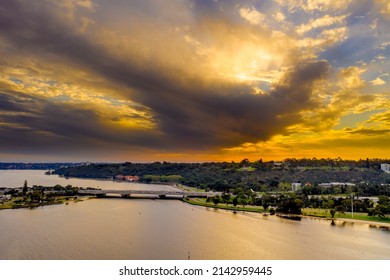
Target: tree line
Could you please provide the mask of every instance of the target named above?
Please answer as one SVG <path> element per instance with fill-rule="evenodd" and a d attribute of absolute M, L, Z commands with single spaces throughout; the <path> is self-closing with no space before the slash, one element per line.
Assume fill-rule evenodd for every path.
<path fill-rule="evenodd" d="M 0 162 L 0 170 L 54 170 L 54 169 L 78 166 L 85 164 L 86 163 L 26 163 L 6 162 Z"/>
<path fill-rule="evenodd" d="M 332 161 L 326 160 L 303 159 L 299 160 L 287 159 L 282 162 L 276 163 L 272 161 L 266 163 L 261 160 L 251 162 L 245 159 L 240 162 L 179 163 L 160 162 L 148 163 L 133 163 L 129 162 L 116 164 L 93 164 L 81 166 L 56 169 L 53 173 L 67 177 L 90 178 L 113 178 L 118 175 L 138 175 L 141 182 L 173 182 L 203 189 L 226 192 L 231 189 L 240 188 L 261 192 L 282 192 L 290 190 L 292 181 L 302 183 L 304 195 L 357 192 L 361 195 L 389 195 L 390 175 L 377 168 L 377 164 L 386 160 L 369 160 L 369 167 L 355 168 L 362 162 L 353 160 L 353 165 L 341 166 L 340 162 L 347 165 L 352 161 L 332 160 L 339 163 L 331 167 Z M 328 182 L 350 182 L 356 185 L 352 191 L 343 186 L 328 188 L 321 188 L 318 184 Z"/>
<path fill-rule="evenodd" d="M 376 204 L 371 200 L 367 198 L 363 199 L 359 199 L 354 195 L 350 197 L 343 197 L 309 196 L 302 194 L 291 193 L 277 194 L 263 194 L 259 196 L 255 193 L 238 188 L 231 193 L 224 193 L 220 196 L 216 196 L 207 198 L 206 202 L 214 203 L 215 205 L 222 203 L 227 205 L 231 204 L 236 208 L 239 204 L 243 207 L 248 206 L 262 206 L 264 210 L 269 210 L 277 213 L 292 214 L 301 214 L 301 208 L 327 209 L 334 219 L 336 213 L 344 214 L 347 212 L 355 212 L 368 213 L 368 216 L 389 217 L 390 215 L 390 198 L 386 196 L 379 196 L 379 200 Z"/>

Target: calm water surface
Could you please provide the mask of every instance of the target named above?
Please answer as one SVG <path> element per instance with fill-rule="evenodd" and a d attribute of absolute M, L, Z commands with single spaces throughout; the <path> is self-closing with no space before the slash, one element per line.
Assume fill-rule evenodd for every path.
<path fill-rule="evenodd" d="M 16 188 L 23 187 L 24 181 L 27 180 L 29 188 L 34 185 L 51 186 L 58 184 L 63 186 L 70 185 L 77 187 L 91 187 L 105 189 L 124 190 L 128 189 L 137 190 L 153 189 L 166 190 L 178 190 L 168 185 L 144 184 L 125 182 L 119 182 L 108 180 L 99 180 L 85 179 L 71 178 L 67 179 L 63 177 L 59 177 L 58 175 L 45 175 L 45 170 L 0 170 L 0 187 L 5 187 Z"/>
<path fill-rule="evenodd" d="M 337 223 L 334 227 L 327 221 L 307 219 L 300 221 L 291 221 L 272 216 L 264 217 L 259 214 L 239 213 L 192 206 L 176 200 L 113 199 L 93 199 L 82 202 L 31 209 L 5 210 L 0 211 L 0 259 L 187 259 L 189 254 L 191 259 L 390 259 L 390 232 L 371 227 L 363 224 Z"/>

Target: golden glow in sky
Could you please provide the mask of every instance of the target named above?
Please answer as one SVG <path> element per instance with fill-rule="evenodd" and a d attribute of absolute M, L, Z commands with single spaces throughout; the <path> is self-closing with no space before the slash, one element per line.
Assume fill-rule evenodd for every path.
<path fill-rule="evenodd" d="M 354 159 L 371 157 L 390 158 L 390 11 L 387 1 L 377 0 L 366 1 L 290 0 L 257 1 L 177 0 L 168 1 L 38 0 L 3 0 L 0 4 L 0 153 L 3 161 L 203 161 L 240 160 L 244 158 L 274 160 L 290 157 L 338 157 Z"/>

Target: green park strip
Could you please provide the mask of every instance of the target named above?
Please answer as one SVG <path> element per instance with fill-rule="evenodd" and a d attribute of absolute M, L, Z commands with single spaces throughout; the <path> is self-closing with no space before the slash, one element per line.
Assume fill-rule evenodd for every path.
<path fill-rule="evenodd" d="M 192 187 L 187 186 L 180 184 L 173 184 L 172 186 L 177 189 L 187 192 L 200 192 L 202 193 L 206 191 L 203 189 Z"/>
<path fill-rule="evenodd" d="M 237 211 L 254 212 L 259 213 L 266 213 L 269 211 L 265 211 L 262 207 L 255 207 L 257 206 L 252 207 L 236 206 L 236 207 L 230 204 L 226 205 L 219 203 L 221 204 L 208 203 L 203 199 L 184 199 L 183 201 L 192 205 L 207 207 L 218 209 L 222 209 L 226 210 Z"/>
<path fill-rule="evenodd" d="M 42 206 L 57 205 L 66 203 L 66 204 L 79 202 L 90 198 L 82 197 L 84 198 L 76 197 L 59 196 L 54 198 L 54 199 L 50 201 L 38 202 L 24 201 L 19 197 L 12 198 L 11 200 L 4 202 L 0 203 L 0 210 L 11 209 L 33 208 Z"/>
<path fill-rule="evenodd" d="M 319 170 L 326 171 L 330 170 L 337 171 L 348 171 L 350 168 L 347 166 L 337 167 L 327 166 L 323 166 L 311 167 L 307 166 L 301 169 L 304 170 Z M 355 169 L 363 172 L 365 170 L 361 168 L 359 168 Z"/>
<path fill-rule="evenodd" d="M 195 198 L 197 199 L 184 199 L 183 201 L 192 205 L 194 205 L 213 208 L 217 209 L 221 209 L 235 211 L 240 211 L 260 213 L 267 213 L 270 211 L 265 211 L 262 206 L 256 207 L 252 207 L 234 206 L 230 204 L 226 205 L 222 204 L 207 203 L 204 199 Z M 362 221 L 368 222 L 390 223 L 390 218 L 385 217 L 385 218 L 376 217 L 368 216 L 367 213 L 354 213 L 352 218 L 352 213 L 341 213 L 337 212 L 334 219 L 344 219 Z M 315 217 L 327 219 L 331 219 L 330 209 L 308 208 L 302 208 L 302 216 L 311 217 Z"/>
<path fill-rule="evenodd" d="M 338 218 L 341 219 L 357 220 L 371 222 L 390 223 L 390 218 L 388 217 L 382 217 L 384 218 L 378 217 L 368 216 L 367 213 L 361 213 L 357 212 L 353 214 L 352 218 L 352 213 L 348 212 L 344 213 L 336 212 L 335 217 L 336 221 Z M 302 215 L 305 216 L 310 216 L 314 217 L 327 218 L 331 219 L 330 209 L 308 208 L 302 208 Z"/>

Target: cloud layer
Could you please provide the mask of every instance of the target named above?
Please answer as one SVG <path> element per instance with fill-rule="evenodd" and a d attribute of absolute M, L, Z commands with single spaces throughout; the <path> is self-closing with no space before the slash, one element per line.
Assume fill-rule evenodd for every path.
<path fill-rule="evenodd" d="M 73 155 L 76 160 L 84 156 L 97 160 L 103 150 L 113 154 L 113 160 L 143 153 L 142 160 L 154 159 L 156 154 L 182 154 L 181 160 L 188 160 L 185 155 L 196 153 L 206 154 L 204 159 L 218 155 L 232 157 L 231 151 L 238 151 L 237 156 L 250 150 L 256 158 L 264 145 L 272 147 L 277 143 L 276 138 L 284 137 L 288 143 L 300 132 L 311 135 L 304 138 L 311 143 L 316 134 L 332 130 L 331 134 L 341 136 L 334 128 L 347 114 L 366 111 L 373 107 L 381 114 L 388 108 L 389 100 L 386 72 L 389 68 L 387 38 L 361 32 L 359 17 L 375 13 L 379 17 L 367 22 L 367 28 L 371 30 L 373 20 L 377 32 L 384 32 L 387 19 L 383 14 L 383 5 L 362 6 L 361 10 L 349 7 L 350 1 L 325 1 L 275 1 L 268 5 L 258 5 L 251 1 L 244 3 L 209 1 L 131 1 L 131 3 L 82 0 L 52 1 L 3 0 L 0 5 L 0 115 L 0 153 L 9 156 L 23 154 L 42 156 L 48 153 Z M 368 122 L 357 122 L 342 135 L 347 139 L 353 135 L 373 136 L 387 132 L 384 121 L 376 122 L 374 127 Z M 363 50 L 351 44 L 360 37 L 370 35 L 375 43 L 372 50 L 358 55 Z M 354 53 L 343 59 L 341 49 L 354 48 Z M 316 10 L 323 14 L 316 18 L 311 13 Z M 286 151 L 293 149 L 293 142 Z"/>

